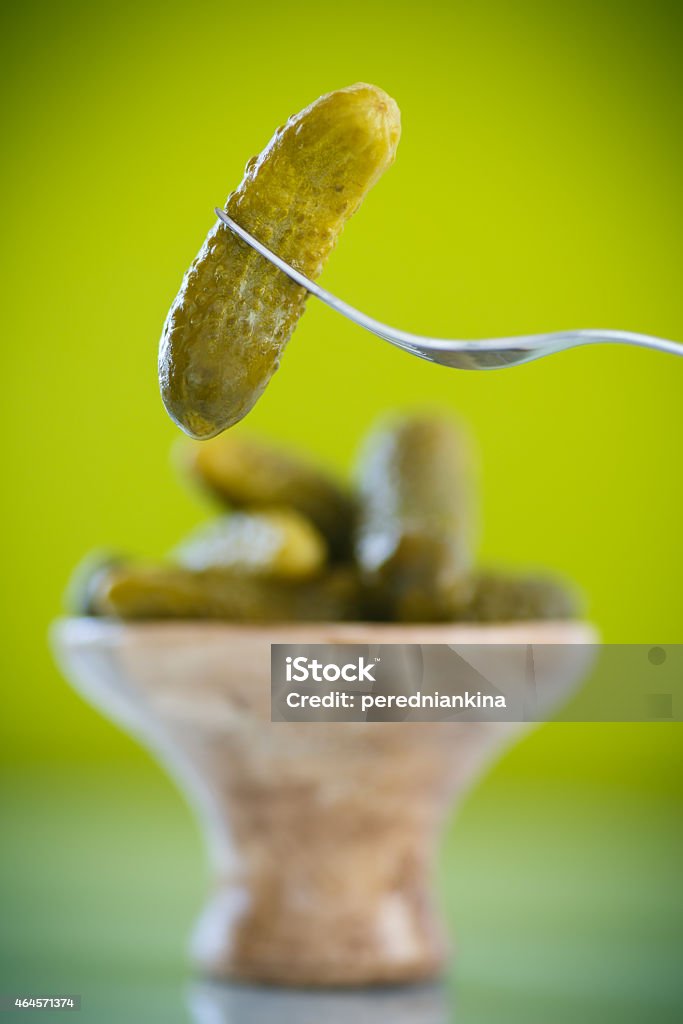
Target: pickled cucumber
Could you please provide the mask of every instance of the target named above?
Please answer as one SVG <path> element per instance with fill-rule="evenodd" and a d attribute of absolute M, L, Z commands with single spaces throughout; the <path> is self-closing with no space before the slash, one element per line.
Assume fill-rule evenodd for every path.
<path fill-rule="evenodd" d="M 317 574 L 326 562 L 327 547 L 323 538 L 310 521 L 292 510 L 273 510 L 269 511 L 237 513 L 219 518 L 200 527 L 173 551 L 175 561 L 186 568 L 197 570 L 225 568 L 262 577 L 301 579 L 309 578 Z"/>
<path fill-rule="evenodd" d="M 340 567 L 319 579 L 302 582 L 257 578 L 223 569 L 195 571 L 175 566 L 119 565 L 98 576 L 92 599 L 92 614 L 131 620 L 170 619 L 217 619 L 235 622 L 336 621 L 358 617 L 358 587 L 354 572 Z"/>
<path fill-rule="evenodd" d="M 515 576 L 488 571 L 478 573 L 472 577 L 472 590 L 469 598 L 461 603 L 455 612 L 454 618 L 462 621 L 482 623 L 509 622 L 531 620 L 561 620 L 576 617 L 580 612 L 580 599 L 575 590 L 556 580 L 540 576 Z"/>
<path fill-rule="evenodd" d="M 218 438 L 185 447 L 183 457 L 187 471 L 206 488 L 231 507 L 257 509 L 290 508 L 310 520 L 326 540 L 334 558 L 344 558 L 350 551 L 356 505 L 352 498 L 336 481 L 297 457 L 263 442 L 232 432 Z"/>
<path fill-rule="evenodd" d="M 124 559 L 121 555 L 101 550 L 90 553 L 77 565 L 72 574 L 67 587 L 65 597 L 65 605 L 71 613 L 84 616 L 97 614 L 96 608 L 100 584 L 114 568 L 124 564 Z"/>
<path fill-rule="evenodd" d="M 359 522 L 355 542 L 355 554 L 371 599 L 373 617 L 403 621 L 448 621 L 471 593 L 470 571 L 472 562 L 472 489 L 470 453 L 462 435 L 449 420 L 431 417 L 408 417 L 379 428 L 370 437 L 362 453 L 358 473 L 360 500 Z"/>
<path fill-rule="evenodd" d="M 169 415 L 188 435 L 200 439 L 210 438 L 243 418 L 263 392 L 304 309 L 306 292 L 217 222 L 189 270 L 168 315 L 160 343 L 159 378 L 162 397 Z M 400 114 L 394 101 L 379 88 L 362 83 L 324 95 L 279 128 L 263 152 L 248 162 L 243 181 L 225 205 L 231 217 L 310 278 L 317 278 L 347 219 L 356 211 L 368 191 L 393 161 L 400 134 Z"/>

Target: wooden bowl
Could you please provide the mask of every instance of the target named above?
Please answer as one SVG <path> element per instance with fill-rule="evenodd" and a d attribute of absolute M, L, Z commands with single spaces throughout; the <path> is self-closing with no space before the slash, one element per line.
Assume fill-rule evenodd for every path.
<path fill-rule="evenodd" d="M 275 643 L 432 644 L 556 644 L 558 665 L 550 675 L 559 697 L 567 696 L 583 677 L 595 631 L 581 622 L 496 625 L 295 624 L 249 626 L 207 622 L 121 623 L 99 619 L 66 619 L 54 625 L 54 649 L 66 675 L 82 694 L 150 748 L 180 784 L 201 819 L 214 869 L 214 892 L 196 927 L 192 948 L 195 961 L 207 975 L 290 985 L 339 986 L 417 981 L 440 973 L 447 950 L 431 887 L 432 866 L 441 830 L 453 804 L 485 762 L 524 726 L 506 722 L 270 722 L 270 645 Z"/>

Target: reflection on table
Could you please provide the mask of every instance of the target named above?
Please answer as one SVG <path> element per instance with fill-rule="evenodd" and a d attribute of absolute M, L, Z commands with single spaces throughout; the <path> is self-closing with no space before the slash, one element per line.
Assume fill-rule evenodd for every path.
<path fill-rule="evenodd" d="M 299 990 L 206 982 L 196 982 L 188 989 L 188 1004 L 194 1024 L 320 1024 L 447 1024 L 449 1018 L 445 991 L 442 985 L 425 985 L 367 990 L 331 991 Z"/>

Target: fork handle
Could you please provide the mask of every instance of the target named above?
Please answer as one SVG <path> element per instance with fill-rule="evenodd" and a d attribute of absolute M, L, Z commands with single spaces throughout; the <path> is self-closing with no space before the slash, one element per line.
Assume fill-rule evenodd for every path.
<path fill-rule="evenodd" d="M 587 329 L 568 332 L 560 332 L 554 335 L 547 335 L 548 340 L 555 338 L 582 345 L 607 343 L 616 344 L 622 344 L 657 350 L 683 357 L 683 344 L 666 339 L 634 332 L 614 330 Z"/>

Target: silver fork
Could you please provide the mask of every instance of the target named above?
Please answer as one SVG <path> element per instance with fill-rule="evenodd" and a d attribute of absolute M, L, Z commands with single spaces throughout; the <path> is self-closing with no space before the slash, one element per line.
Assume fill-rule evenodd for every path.
<path fill-rule="evenodd" d="M 614 330 L 575 330 L 552 333 L 473 341 L 424 337 L 390 327 L 366 315 L 324 289 L 287 263 L 237 223 L 222 208 L 215 208 L 216 215 L 231 231 L 295 282 L 337 312 L 393 345 L 423 359 L 457 369 L 484 370 L 506 367 L 527 362 L 571 348 L 590 344 L 615 343 L 654 349 L 683 357 L 683 344 L 639 333 Z"/>

